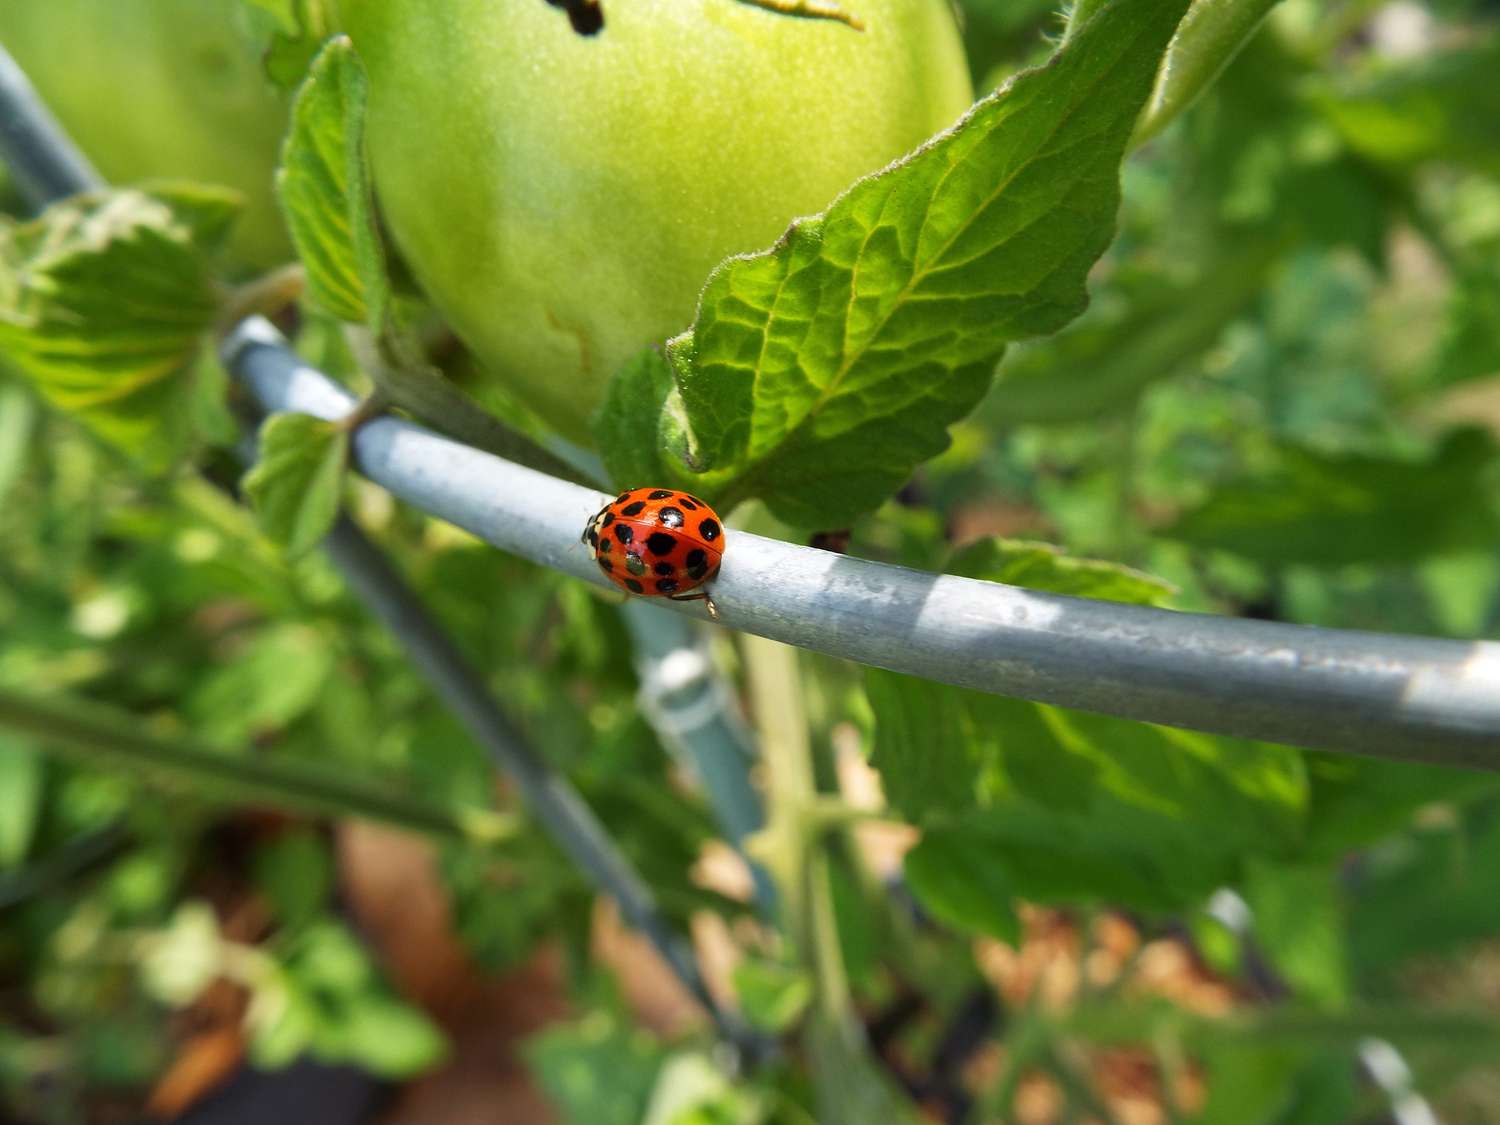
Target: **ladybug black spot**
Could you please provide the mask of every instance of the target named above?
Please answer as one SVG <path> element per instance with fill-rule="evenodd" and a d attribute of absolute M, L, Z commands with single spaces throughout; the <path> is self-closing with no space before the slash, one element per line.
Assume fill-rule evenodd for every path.
<path fill-rule="evenodd" d="M 664 556 L 670 554 L 677 544 L 677 540 L 672 536 L 663 532 L 653 532 L 646 541 L 647 548 L 654 554 Z"/>
<path fill-rule="evenodd" d="M 662 578 L 656 582 L 656 588 L 658 593 L 667 594 L 676 592 L 679 588 L 679 582 L 673 579 Z"/>
<path fill-rule="evenodd" d="M 683 526 L 684 516 L 681 509 L 671 506 L 665 506 L 658 513 L 658 522 L 663 526 L 671 528 L 679 528 Z"/>
<path fill-rule="evenodd" d="M 644 592 L 644 587 L 640 582 L 632 578 L 626 578 L 625 585 L 631 592 L 639 594 Z"/>
<path fill-rule="evenodd" d="M 649 493 L 647 499 L 650 500 L 659 500 L 666 499 L 672 496 L 671 491 L 658 489 Z"/>
<path fill-rule="evenodd" d="M 621 517 L 634 517 L 640 514 L 645 508 L 645 501 L 637 501 L 628 505 L 620 510 Z"/>
<path fill-rule="evenodd" d="M 614 503 L 617 504 L 625 502 L 631 496 L 631 490 L 626 490 L 616 497 Z"/>
<path fill-rule="evenodd" d="M 608 527 L 615 519 L 614 513 L 606 513 L 600 526 L 601 530 Z"/>
<path fill-rule="evenodd" d="M 656 574 L 660 576 L 669 577 L 675 575 L 675 569 L 671 563 L 667 562 L 657 562 L 653 568 Z"/>
<path fill-rule="evenodd" d="M 604 558 L 600 558 L 597 560 L 601 569 L 607 573 L 612 572 L 613 566 L 611 560 Z"/>
<path fill-rule="evenodd" d="M 599 540 L 597 532 L 594 528 L 590 527 L 587 532 L 587 539 L 590 544 L 597 547 L 599 543 Z"/>
<path fill-rule="evenodd" d="M 625 564 L 626 568 L 631 574 L 639 576 L 644 575 L 647 571 L 647 567 L 645 562 L 639 555 L 633 554 L 627 554 L 625 557 Z"/>
<path fill-rule="evenodd" d="M 615 537 L 623 544 L 629 544 L 633 539 L 633 530 L 629 525 L 623 524 L 617 524 L 615 528 Z"/>
<path fill-rule="evenodd" d="M 689 511 L 697 511 L 698 505 L 684 495 L 678 498 L 678 503 L 685 509 Z"/>
<path fill-rule="evenodd" d="M 699 533 L 705 541 L 711 542 L 719 538 L 721 531 L 720 526 L 716 520 L 710 519 L 704 519 L 699 525 Z"/>
<path fill-rule="evenodd" d="M 599 553 L 608 554 L 612 548 L 612 541 L 606 538 L 597 543 Z"/>
<path fill-rule="evenodd" d="M 707 570 L 707 556 L 705 551 L 700 548 L 695 548 L 688 553 L 685 559 L 685 563 L 689 577 L 695 580 L 702 578 Z"/>

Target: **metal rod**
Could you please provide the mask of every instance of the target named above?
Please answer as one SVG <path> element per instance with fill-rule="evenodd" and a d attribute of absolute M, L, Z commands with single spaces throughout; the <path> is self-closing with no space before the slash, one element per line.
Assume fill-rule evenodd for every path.
<path fill-rule="evenodd" d="M 1321 628 L 1155 609 L 1044 593 L 876 563 L 731 530 L 722 570 L 713 587 L 721 624 L 843 658 L 972 689 L 1192 729 L 1330 750 L 1472 768 L 1500 769 L 1500 645 Z M 577 532 L 607 497 L 469 448 L 404 420 L 384 416 L 362 426 L 353 438 L 354 457 L 362 472 L 400 498 L 471 532 L 503 550 L 605 587 Z M 351 394 L 292 354 L 271 324 L 255 318 L 240 326 L 223 347 L 225 362 L 266 411 L 299 411 L 325 418 L 340 418 L 354 406 Z M 702 617 L 701 603 L 664 602 L 663 609 Z"/>
<path fill-rule="evenodd" d="M 102 180 L 59 125 L 12 57 L 0 46 L 0 153 L 14 175 L 21 194 L 28 203 L 39 208 L 57 199 L 102 186 Z"/>

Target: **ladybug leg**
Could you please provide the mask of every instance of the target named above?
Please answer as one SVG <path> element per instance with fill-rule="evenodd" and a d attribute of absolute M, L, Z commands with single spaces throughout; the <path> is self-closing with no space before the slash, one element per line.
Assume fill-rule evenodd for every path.
<path fill-rule="evenodd" d="M 694 593 L 671 596 L 668 600 L 681 601 L 703 600 L 710 619 L 715 621 L 719 619 L 717 608 L 709 592 L 705 589 Z"/>

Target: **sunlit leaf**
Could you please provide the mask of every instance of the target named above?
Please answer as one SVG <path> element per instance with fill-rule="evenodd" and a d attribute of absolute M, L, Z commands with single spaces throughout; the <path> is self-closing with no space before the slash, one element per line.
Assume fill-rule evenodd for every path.
<path fill-rule="evenodd" d="M 74 415 L 101 437 L 154 470 L 166 469 L 182 449 L 191 422 L 189 378 L 205 336 L 219 312 L 219 299 L 208 264 L 238 208 L 238 197 L 211 189 L 162 185 L 148 190 L 120 190 L 75 197 L 54 206 L 30 223 L 0 227 L 0 351 L 54 406 Z"/>
<path fill-rule="evenodd" d="M 244 488 L 264 532 L 293 558 L 310 551 L 327 535 L 338 513 L 344 469 L 348 458 L 348 431 L 338 424 L 300 414 L 276 414 L 267 419 L 260 430 L 259 461 L 244 477 Z"/>
<path fill-rule="evenodd" d="M 376 222 L 364 143 L 364 126 L 368 85 L 362 64 L 347 37 L 331 40 L 321 51 L 297 97 L 276 180 L 277 189 L 292 238 L 307 272 L 309 297 L 324 310 L 345 321 L 365 324 L 378 331 L 383 329 L 390 295 L 383 248 Z"/>
<path fill-rule="evenodd" d="M 692 331 L 673 342 L 670 353 L 699 456 L 712 473 L 700 487 L 734 499 L 758 496 L 780 517 L 800 526 L 839 527 L 879 505 L 922 462 L 947 446 L 947 427 L 970 411 L 986 392 L 994 364 L 1010 341 L 1059 329 L 1084 308 L 1086 274 L 1112 237 L 1119 196 L 1118 163 L 1186 0 L 1116 0 L 1085 26 L 1044 68 L 1027 72 L 977 107 L 961 125 L 880 175 L 859 182 L 819 217 L 795 223 L 776 246 L 762 254 L 730 259 L 709 277 Z"/>

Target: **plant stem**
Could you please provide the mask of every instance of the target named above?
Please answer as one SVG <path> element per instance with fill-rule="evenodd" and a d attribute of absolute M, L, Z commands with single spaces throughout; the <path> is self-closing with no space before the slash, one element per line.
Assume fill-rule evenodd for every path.
<path fill-rule="evenodd" d="M 299 299 L 306 286 L 306 273 L 301 263 L 291 263 L 263 275 L 245 284 L 228 290 L 221 304 L 219 319 L 220 335 L 228 331 L 243 320 L 254 315 L 274 316 Z"/>
<path fill-rule="evenodd" d="M 367 818 L 435 837 L 483 844 L 502 839 L 515 829 L 511 818 L 485 809 L 450 809 L 415 798 L 349 780 L 299 762 L 230 753 L 187 738 L 148 733 L 140 716 L 76 697 L 34 698 L 0 687 L 0 726 L 37 737 L 44 748 L 65 752 L 90 763 L 149 773 L 189 785 L 196 791 L 209 787 L 237 801 L 261 801 L 274 806 L 312 814 Z"/>
<path fill-rule="evenodd" d="M 598 487 L 600 483 L 489 413 L 465 392 L 436 370 L 422 368 L 416 361 L 391 355 L 391 341 L 377 340 L 366 328 L 347 326 L 347 337 L 354 356 L 381 394 L 392 405 L 409 412 L 465 444 L 544 473 L 590 487 Z"/>
<path fill-rule="evenodd" d="M 783 928 L 797 961 L 815 982 L 813 1006 L 805 1034 L 817 1096 L 819 1121 L 832 1125 L 903 1121 L 909 1115 L 869 1054 L 854 1009 L 843 959 L 829 879 L 829 857 L 819 829 L 808 817 L 820 805 L 804 711 L 795 649 L 750 634 L 743 638 L 744 660 L 751 691 L 751 704 L 766 769 L 768 824 L 752 847 L 778 884 Z"/>

